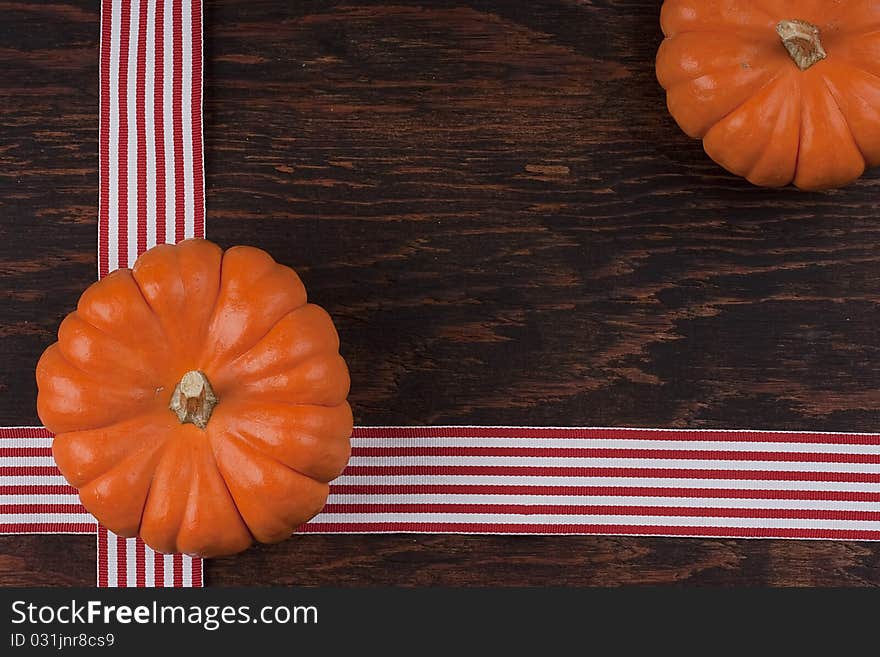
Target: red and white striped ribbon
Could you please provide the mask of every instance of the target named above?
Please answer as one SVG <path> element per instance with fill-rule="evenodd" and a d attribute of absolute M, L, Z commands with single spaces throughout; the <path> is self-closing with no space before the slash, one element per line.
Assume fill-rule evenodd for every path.
<path fill-rule="evenodd" d="M 120 267 L 130 267 L 139 254 L 158 243 L 172 243 L 191 237 L 204 237 L 205 203 L 202 116 L 202 0 L 104 0 L 102 4 L 100 60 L 99 210 L 98 241 L 99 277 Z M 201 586 L 203 567 L 202 560 L 179 555 L 158 555 L 137 539 L 124 539 L 98 528 L 98 586 Z"/>
<path fill-rule="evenodd" d="M 98 564 L 97 581 L 98 587 L 203 587 L 203 561 L 179 554 L 172 555 L 156 553 L 144 544 L 140 538 L 123 539 L 105 530 L 99 531 L 97 548 Z"/>
<path fill-rule="evenodd" d="M 55 465 L 51 450 L 52 434 L 42 427 L 0 427 L 0 534 L 94 534 L 97 528 L 97 521 L 80 503 L 76 489 L 69 485 Z"/>
<path fill-rule="evenodd" d="M 99 277 L 117 268 L 130 266 L 140 253 L 158 243 L 173 243 L 189 237 L 204 237 L 205 204 L 202 117 L 202 13 L 200 0 L 103 0 L 100 59 L 99 212 L 98 241 Z"/>
<path fill-rule="evenodd" d="M 880 435 L 802 432 L 514 427 L 356 427 L 352 440 L 352 459 L 343 474 L 333 483 L 326 508 L 298 531 L 316 533 L 594 534 L 769 538 L 880 540 Z M 0 432 L 0 469 L 4 498 L 0 532 L 94 531 L 95 525 L 51 462 L 50 435 L 37 427 Z M 157 569 L 147 555 L 145 568 L 142 543 L 133 552 L 113 544 L 103 547 L 123 581 L 152 581 Z"/>
<path fill-rule="evenodd" d="M 590 534 L 880 540 L 880 436 L 873 434 L 599 428 L 478 427 L 373 427 L 355 429 L 351 462 L 340 478 L 333 483 L 326 509 L 301 530 L 308 532 L 391 532 L 551 534 Z"/>
<path fill-rule="evenodd" d="M 332 487 L 326 508 L 300 531 L 325 533 L 392 532 L 546 534 L 599 534 L 771 538 L 880 540 L 880 434 L 750 431 L 505 427 L 356 427 L 350 464 Z M 99 275 L 132 264 L 137 255 L 154 244 L 204 235 L 205 200 L 202 131 L 202 0 L 103 0 L 101 30 Z M 121 539 L 100 528 L 55 467 L 51 454 L 51 434 L 39 427 L 0 428 L 0 533 L 98 533 L 98 586 L 202 586 L 203 562 L 180 555 L 157 555 L 138 539 Z"/>

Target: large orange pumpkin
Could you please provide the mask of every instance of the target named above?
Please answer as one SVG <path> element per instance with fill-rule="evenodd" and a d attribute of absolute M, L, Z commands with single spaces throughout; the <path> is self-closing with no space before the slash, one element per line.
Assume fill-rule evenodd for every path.
<path fill-rule="evenodd" d="M 60 325 L 57 342 L 46 349 L 37 366 L 38 412 L 46 427 L 56 433 L 52 451 L 63 476 L 78 489 L 83 505 L 104 525 L 121 536 L 139 535 L 155 550 L 209 556 L 236 553 L 255 541 L 279 542 L 321 509 L 328 494 L 328 482 L 339 474 L 349 459 L 352 416 L 347 400 L 349 377 L 332 320 L 321 307 L 307 303 L 305 289 L 296 273 L 257 248 L 238 246 L 225 251 L 205 240 L 188 240 L 176 245 L 160 245 L 144 253 L 132 268 L 115 271 L 83 292 L 76 309 Z"/>
<path fill-rule="evenodd" d="M 706 152 L 722 166 L 760 186 L 782 186 L 792 183 L 807 191 L 841 187 L 860 177 L 867 167 L 880 165 L 880 2 L 876 0 L 665 0 L 660 18 L 666 36 L 655 61 L 658 80 L 667 91 L 668 109 L 684 131 L 693 138 L 702 138 Z"/>

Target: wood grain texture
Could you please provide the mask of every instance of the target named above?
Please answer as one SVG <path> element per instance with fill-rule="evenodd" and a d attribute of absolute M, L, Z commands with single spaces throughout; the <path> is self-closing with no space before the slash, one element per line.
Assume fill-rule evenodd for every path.
<path fill-rule="evenodd" d="M 42 350 L 52 341 L 59 321 L 71 308 L 81 290 L 95 279 L 97 236 L 97 33 L 98 9 L 96 3 L 47 5 L 34 3 L 0 2 L 0 207 L 0 417 L 0 426 L 39 424 L 35 409 L 34 368 Z"/>
<path fill-rule="evenodd" d="M 352 372 L 352 402 L 358 424 L 526 424 L 794 429 L 875 431 L 880 389 L 878 174 L 873 172 L 848 189 L 822 194 L 757 189 L 721 170 L 673 124 L 652 70 L 659 38 L 659 3 L 648 0 L 299 1 L 209 0 L 206 10 L 207 235 L 224 246 L 250 242 L 300 271 L 313 299 L 334 316 Z M 36 423 L 32 367 L 59 322 L 95 274 L 97 2 L 42 5 L 1 3 L 0 138 L 0 295 L 0 425 Z M 301 536 L 208 565 L 208 584 L 587 585 L 655 584 L 847 586 L 880 585 L 880 545 L 856 543 L 571 537 Z M 87 537 L 0 537 L 0 584 L 91 584 L 93 540 Z"/>

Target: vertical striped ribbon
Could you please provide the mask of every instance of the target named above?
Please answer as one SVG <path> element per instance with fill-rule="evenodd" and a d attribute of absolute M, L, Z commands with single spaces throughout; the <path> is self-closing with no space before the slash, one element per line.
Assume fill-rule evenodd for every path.
<path fill-rule="evenodd" d="M 654 536 L 880 540 L 880 435 L 863 433 L 603 428 L 437 426 L 433 427 L 356 427 L 352 439 L 352 456 L 347 469 L 333 484 L 325 510 L 299 530 L 316 533 L 601 534 Z M 103 0 L 100 61 L 100 123 L 99 276 L 132 264 L 138 254 L 155 244 L 204 235 L 205 208 L 202 127 L 202 17 L 200 0 Z M 99 527 L 55 466 L 51 451 L 52 435 L 41 427 L 0 427 L 0 533 L 98 533 L 98 586 L 202 586 L 203 562 L 185 556 L 156 554 L 137 539 L 122 539 Z"/>
<path fill-rule="evenodd" d="M 202 113 L 202 16 L 200 0 L 103 0 L 100 54 L 99 216 L 98 235 L 99 277 L 120 267 L 130 267 L 140 253 L 157 244 L 205 236 L 205 210 Z"/>
<path fill-rule="evenodd" d="M 173 243 L 189 237 L 205 237 L 205 209 L 202 110 L 203 78 L 202 55 L 202 0 L 102 0 L 100 57 L 98 265 L 100 278 L 120 267 L 131 267 L 139 254 L 158 243 Z M 160 555 L 147 548 L 140 539 L 124 539 L 98 527 L 98 586 L 201 586 L 203 575 L 203 561 L 181 555 Z"/>

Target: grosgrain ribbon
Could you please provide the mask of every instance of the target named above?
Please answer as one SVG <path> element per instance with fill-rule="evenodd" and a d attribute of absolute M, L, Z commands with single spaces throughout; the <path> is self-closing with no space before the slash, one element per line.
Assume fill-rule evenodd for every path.
<path fill-rule="evenodd" d="M 654 429 L 436 426 L 432 427 L 356 427 L 352 437 L 352 458 L 342 475 L 332 483 L 329 499 L 322 512 L 298 531 L 316 533 L 594 534 L 720 537 L 880 540 L 880 435 L 847 433 Z M 0 516 L 0 533 L 92 532 L 95 524 L 57 470 L 51 457 L 51 435 L 42 428 L 0 429 L 0 490 L 11 499 Z"/>
<path fill-rule="evenodd" d="M 174 243 L 190 237 L 204 237 L 205 203 L 202 116 L 203 79 L 202 56 L 202 0 L 102 0 L 100 67 L 99 202 L 98 247 L 99 278 L 120 267 L 131 267 L 139 254 L 158 243 Z M 123 539 L 99 526 L 97 586 L 201 586 L 203 579 L 203 560 L 182 555 L 160 555 L 145 546 L 139 538 Z"/>
<path fill-rule="evenodd" d="M 880 540 L 880 434 L 802 432 L 525 427 L 359 427 L 354 429 L 352 458 L 343 475 L 333 483 L 325 510 L 299 530 L 316 533 L 596 534 L 715 537 Z M 155 244 L 204 235 L 205 210 L 202 123 L 202 14 L 200 0 L 103 0 L 100 67 L 100 187 L 98 232 L 99 276 L 133 263 L 138 254 Z M 0 428 L 0 534 L 98 533 L 98 586 L 202 586 L 202 560 L 154 553 L 138 539 L 123 539 L 98 526 L 58 471 L 51 454 L 51 434 L 41 427 Z"/>

